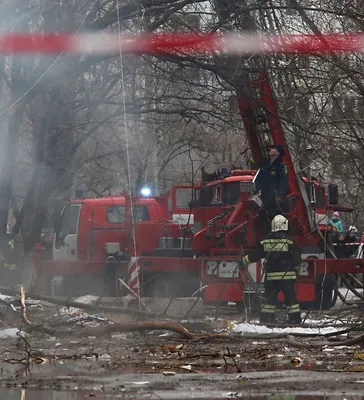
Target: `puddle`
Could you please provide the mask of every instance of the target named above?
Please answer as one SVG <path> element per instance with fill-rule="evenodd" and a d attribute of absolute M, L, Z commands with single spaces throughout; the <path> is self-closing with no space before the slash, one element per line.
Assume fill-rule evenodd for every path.
<path fill-rule="evenodd" d="M 169 363 L 163 362 L 155 362 L 152 364 L 146 364 L 143 368 L 139 369 L 141 373 L 145 372 L 152 373 L 159 373 L 165 370 L 172 370 L 180 373 L 197 372 L 227 374 L 240 372 L 261 372 L 294 370 L 309 371 L 336 372 L 355 372 L 364 371 L 364 364 L 359 362 L 332 362 L 302 359 L 294 358 L 280 361 L 274 360 L 239 361 L 235 358 L 236 364 L 230 358 L 226 358 L 226 361 L 220 359 L 209 361 L 185 362 L 181 364 L 181 362 L 173 362 Z M 136 369 L 129 371 L 130 372 L 137 373 Z M 182 367 L 188 365 L 188 369 Z"/>
<path fill-rule="evenodd" d="M 53 377 L 62 375 L 77 376 L 84 376 L 85 374 L 90 377 L 99 377 L 105 374 L 106 370 L 104 367 L 95 361 L 85 359 L 87 360 L 71 360 L 47 362 L 47 361 L 40 364 L 34 363 L 30 364 L 28 369 L 25 365 L 17 364 L 1 363 L 0 377 L 5 378 L 3 377 L 22 376 L 26 376 L 30 373 L 32 376 L 39 377 Z"/>
<path fill-rule="evenodd" d="M 293 370 L 326 372 L 330 371 L 335 372 L 355 372 L 364 371 L 364 364 L 352 364 L 348 365 L 344 363 L 327 363 L 313 362 L 311 363 L 303 361 L 301 365 L 294 365 L 289 361 L 280 363 L 274 362 L 246 362 L 234 364 L 229 361 L 227 366 L 224 362 L 217 362 L 208 367 L 196 365 L 192 366 L 192 370 L 196 370 L 207 373 L 227 373 L 248 372 L 261 372 L 278 371 Z"/>
<path fill-rule="evenodd" d="M 28 367 L 18 364 L 14 365 L 6 363 L 2 363 L 0 370 L 0 378 L 13 377 L 24 377 L 31 376 L 36 378 L 64 376 L 96 378 L 107 377 L 111 374 L 119 373 L 126 374 L 159 374 L 165 371 L 174 371 L 180 374 L 200 373 L 221 374 L 231 374 L 239 372 L 261 372 L 295 370 L 307 371 L 338 372 L 364 372 L 364 365 L 362 362 L 348 361 L 339 362 L 310 360 L 305 358 L 301 359 L 296 358 L 276 360 L 275 359 L 243 361 L 236 359 L 234 361 L 230 358 L 220 359 L 207 359 L 195 361 L 190 359 L 169 359 L 140 363 L 133 363 L 129 360 L 120 361 L 117 363 L 111 363 L 98 361 L 93 357 L 79 360 L 56 360 L 51 362 L 47 361 L 40 364 L 33 363 Z"/>
<path fill-rule="evenodd" d="M 89 399 L 102 400 L 125 399 L 135 399 L 136 397 L 132 395 L 128 396 L 124 394 L 107 394 L 102 392 L 84 391 L 62 391 L 46 390 L 42 391 L 36 390 L 14 389 L 6 389 L 0 388 L 0 398 L 10 400 L 82 400 Z M 201 394 L 201 397 L 192 396 L 196 400 L 208 399 L 213 400 L 222 400 L 238 398 L 241 399 L 268 400 L 342 400 L 343 398 L 347 400 L 360 400 L 363 398 L 359 396 L 328 396 L 281 394 L 267 396 L 241 395 L 235 392 L 228 392 L 222 397 L 207 397 Z M 187 398 L 187 393 L 180 392 L 179 394 L 174 393 L 169 396 L 163 397 L 163 400 L 177 400 Z M 147 396 L 139 396 L 136 398 L 155 399 L 160 398 L 157 394 L 153 394 L 149 392 Z"/>

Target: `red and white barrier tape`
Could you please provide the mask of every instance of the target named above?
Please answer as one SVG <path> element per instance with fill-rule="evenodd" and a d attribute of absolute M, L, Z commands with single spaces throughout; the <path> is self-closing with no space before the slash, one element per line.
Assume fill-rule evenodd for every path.
<path fill-rule="evenodd" d="M 179 33 L 171 34 L 155 34 L 127 35 L 96 33 L 85 34 L 67 33 L 15 33 L 0 35 L 0 53 L 42 53 L 49 54 L 53 53 L 82 54 L 86 53 L 98 55 L 127 54 L 149 54 L 177 52 L 192 53 L 202 53 L 221 52 L 231 54 L 271 53 L 298 53 L 305 54 L 309 53 L 354 52 L 364 52 L 364 33 L 350 33 L 346 34 L 334 33 L 325 34 L 321 36 L 313 35 L 288 35 L 284 36 L 266 35 L 248 35 L 192 34 Z"/>
<path fill-rule="evenodd" d="M 349 246 L 360 245 L 364 243 L 334 243 L 333 246 L 340 246 L 344 245 Z"/>

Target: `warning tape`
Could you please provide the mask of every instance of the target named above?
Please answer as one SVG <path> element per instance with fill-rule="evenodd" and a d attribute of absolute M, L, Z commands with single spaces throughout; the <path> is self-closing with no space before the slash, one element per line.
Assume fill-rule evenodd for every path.
<path fill-rule="evenodd" d="M 333 246 L 340 246 L 344 245 L 349 246 L 360 245 L 364 243 L 334 243 Z"/>
<path fill-rule="evenodd" d="M 253 35 L 249 34 L 237 35 L 206 34 L 202 33 L 192 34 L 181 33 L 169 34 L 154 34 L 126 35 L 95 33 L 78 34 L 74 33 L 40 33 L 13 33 L 0 35 L 0 53 L 38 53 L 57 54 L 61 53 L 74 54 L 82 54 L 86 53 L 99 55 L 128 54 L 159 54 L 175 52 L 192 53 L 206 53 L 217 52 L 230 54 L 273 53 L 295 53 L 308 54 L 312 53 L 355 52 L 362 52 L 364 48 L 364 33 L 332 33 L 321 35 L 287 35 L 283 36 L 269 35 Z"/>

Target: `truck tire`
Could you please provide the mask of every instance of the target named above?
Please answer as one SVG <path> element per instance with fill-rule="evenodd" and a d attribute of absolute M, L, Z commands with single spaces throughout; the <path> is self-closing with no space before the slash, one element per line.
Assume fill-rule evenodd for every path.
<path fill-rule="evenodd" d="M 166 274 L 156 276 L 150 287 L 149 291 L 152 297 L 162 297 L 166 298 L 177 297 L 191 297 L 200 287 L 200 282 L 197 276 L 186 274 L 179 274 L 174 276 Z"/>
<path fill-rule="evenodd" d="M 154 298 L 169 298 L 175 295 L 174 286 L 172 279 L 167 277 L 162 276 L 158 276 L 155 280 L 152 285 L 151 290 L 151 296 Z"/>
<path fill-rule="evenodd" d="M 316 287 L 316 294 L 315 309 L 320 310 L 328 310 L 334 306 L 336 302 L 337 298 L 337 294 L 335 289 L 337 285 L 336 282 L 336 276 L 333 274 L 325 274 L 327 275 L 322 274 L 317 276 Z"/>

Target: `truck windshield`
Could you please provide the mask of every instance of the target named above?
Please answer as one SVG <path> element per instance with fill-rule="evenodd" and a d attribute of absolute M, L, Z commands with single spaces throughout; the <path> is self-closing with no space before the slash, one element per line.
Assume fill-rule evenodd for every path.
<path fill-rule="evenodd" d="M 60 220 L 58 220 L 58 226 L 56 230 L 56 234 L 55 249 L 59 249 L 63 242 L 66 236 L 71 235 L 76 235 L 78 227 L 79 217 L 81 206 L 78 204 L 70 204 L 63 209 Z"/>
<path fill-rule="evenodd" d="M 223 201 L 224 205 L 234 205 L 238 203 L 240 196 L 240 182 L 229 182 L 231 183 L 227 183 L 224 185 L 223 196 Z"/>
<path fill-rule="evenodd" d="M 67 235 L 72 234 L 76 234 L 77 232 L 78 221 L 79 219 L 80 205 L 72 204 L 74 205 L 71 204 L 64 209 L 62 213 L 61 224 L 61 230 L 60 234 L 64 236 Z"/>

